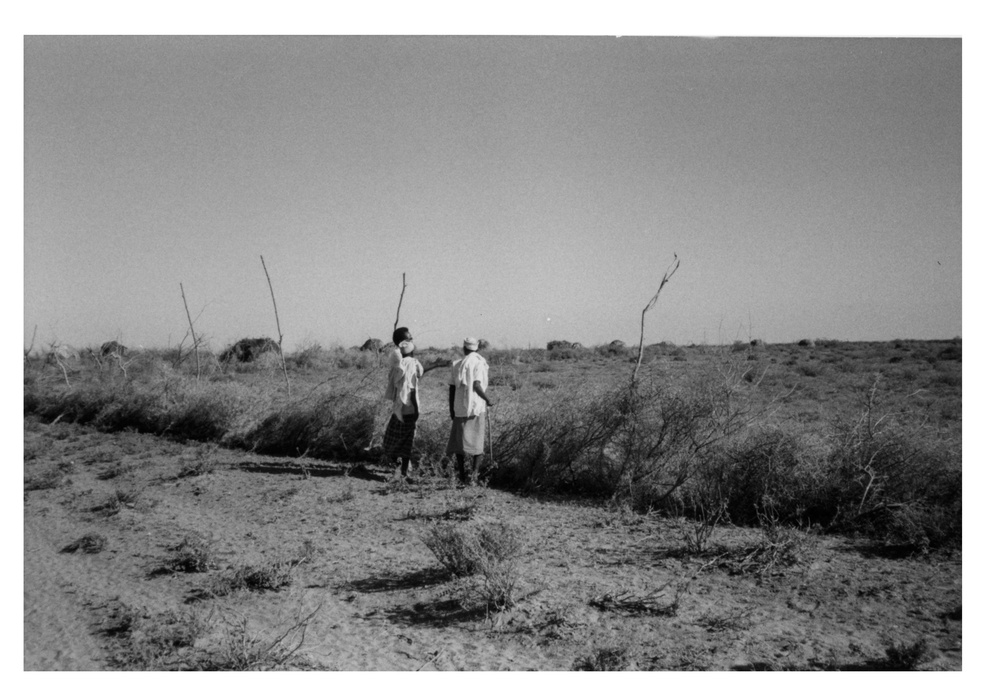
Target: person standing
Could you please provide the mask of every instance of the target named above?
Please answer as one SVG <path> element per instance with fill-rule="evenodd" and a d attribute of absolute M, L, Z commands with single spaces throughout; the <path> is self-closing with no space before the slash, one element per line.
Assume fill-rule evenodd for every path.
<path fill-rule="evenodd" d="M 458 475 L 461 482 L 467 484 L 478 478 L 484 451 L 486 424 L 486 410 L 493 404 L 487 395 L 489 366 L 485 359 L 478 353 L 479 341 L 469 336 L 463 343 L 464 358 L 453 362 L 449 385 L 449 407 L 452 423 L 446 455 L 455 455 Z M 470 477 L 465 468 L 467 456 L 472 458 Z"/>
<path fill-rule="evenodd" d="M 403 478 L 408 478 L 416 425 L 419 415 L 419 381 L 425 371 L 413 354 L 415 347 L 412 341 L 402 340 L 397 344 L 400 355 L 397 363 L 391 367 L 387 397 L 392 400 L 392 413 L 389 419 L 383 440 L 384 455 L 394 465 L 397 459 L 402 460 L 400 472 Z"/>
<path fill-rule="evenodd" d="M 407 327 L 400 327 L 394 330 L 392 337 L 393 347 L 388 352 L 388 360 L 389 370 L 387 388 L 385 394 L 385 399 L 392 400 L 394 397 L 394 371 L 399 365 L 402 359 L 402 355 L 399 347 L 400 343 L 406 341 L 413 342 L 413 337 Z"/>

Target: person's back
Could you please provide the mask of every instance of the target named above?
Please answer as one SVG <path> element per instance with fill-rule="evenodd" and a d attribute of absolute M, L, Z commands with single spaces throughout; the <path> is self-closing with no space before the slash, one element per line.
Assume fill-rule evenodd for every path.
<path fill-rule="evenodd" d="M 472 478 L 476 477 L 479 471 L 484 450 L 486 409 L 492 404 L 486 393 L 488 382 L 488 363 L 478 352 L 478 341 L 468 337 L 463 344 L 464 358 L 453 363 L 449 380 L 449 409 L 452 420 L 452 426 L 446 453 L 455 456 L 459 477 L 464 482 L 469 482 L 465 468 L 465 456 L 472 456 Z"/>

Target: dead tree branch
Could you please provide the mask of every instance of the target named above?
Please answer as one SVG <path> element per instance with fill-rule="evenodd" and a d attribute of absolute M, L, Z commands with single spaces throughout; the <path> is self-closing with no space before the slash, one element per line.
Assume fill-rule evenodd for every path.
<path fill-rule="evenodd" d="M 191 318 L 182 283 L 181 282 L 180 287 L 185 310 L 194 344 L 194 351 L 196 360 L 197 380 L 200 380 L 201 371 L 200 362 L 200 356 L 198 350 L 198 338 L 195 332 L 192 319 Z"/>
<path fill-rule="evenodd" d="M 30 354 L 33 349 L 36 337 L 37 329 L 37 324 L 34 326 L 32 338 L 28 348 L 24 353 L 24 358 L 26 362 Z"/>
<path fill-rule="evenodd" d="M 272 284 L 262 254 L 260 257 L 269 288 L 275 313 L 278 336 L 278 341 L 279 355 L 286 384 L 286 392 L 290 398 L 290 385 L 284 358 L 282 344 L 283 336 L 280 327 L 280 323 Z"/>
<path fill-rule="evenodd" d="M 641 317 L 641 321 L 639 351 L 634 371 L 632 377 L 632 383 L 635 384 L 643 356 L 644 342 L 644 324 L 646 312 L 652 308 L 657 301 L 661 291 L 679 267 L 679 260 L 675 252 L 673 261 L 662 279 L 657 291 L 643 310 Z"/>
<path fill-rule="evenodd" d="M 403 276 L 403 284 L 401 293 L 399 301 L 397 308 L 397 312 L 395 321 L 394 326 L 394 333 L 398 326 L 401 306 L 403 301 L 403 297 L 405 293 L 406 285 L 405 271 L 402 276 Z"/>

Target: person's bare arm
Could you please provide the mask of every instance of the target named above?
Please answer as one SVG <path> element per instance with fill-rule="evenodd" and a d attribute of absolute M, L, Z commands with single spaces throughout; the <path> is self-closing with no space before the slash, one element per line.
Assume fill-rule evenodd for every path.
<path fill-rule="evenodd" d="M 454 385 L 449 385 L 449 408 L 451 419 L 453 420 L 456 418 L 454 404 L 456 389 Z"/>
<path fill-rule="evenodd" d="M 491 402 L 482 386 L 480 381 L 477 380 L 473 382 L 473 389 L 475 393 L 485 401 L 487 406 L 492 406 L 493 403 Z"/>
<path fill-rule="evenodd" d="M 424 373 L 427 373 L 437 368 L 445 367 L 451 365 L 451 361 L 445 358 L 441 358 L 433 361 L 428 364 L 424 367 Z"/>

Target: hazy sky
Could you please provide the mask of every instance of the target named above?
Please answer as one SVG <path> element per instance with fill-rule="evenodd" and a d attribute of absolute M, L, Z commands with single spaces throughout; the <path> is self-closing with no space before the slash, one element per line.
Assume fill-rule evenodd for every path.
<path fill-rule="evenodd" d="M 217 347 L 244 336 L 277 335 L 261 254 L 270 271 L 287 349 L 312 341 L 350 345 L 391 334 L 404 271 L 408 282 L 401 318 L 422 345 L 449 346 L 470 333 L 510 347 L 556 340 L 638 343 L 640 314 L 676 252 L 682 265 L 647 318 L 647 341 L 718 343 L 754 336 L 777 343 L 819 336 L 853 341 L 951 337 L 962 334 L 962 44 L 960 39 L 738 39 L 570 37 L 29 37 L 25 38 L 24 340 L 86 345 L 120 337 L 128 345 L 162 346 L 179 341 L 188 327 L 179 287 L 182 282 L 197 329 Z"/>

